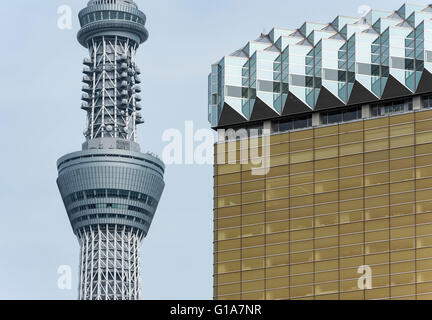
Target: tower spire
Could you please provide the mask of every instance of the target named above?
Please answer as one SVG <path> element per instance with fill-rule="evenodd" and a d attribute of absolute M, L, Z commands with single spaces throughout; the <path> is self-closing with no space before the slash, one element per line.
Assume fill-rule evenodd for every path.
<path fill-rule="evenodd" d="M 149 153 L 143 154 L 137 142 L 137 126 L 143 122 L 140 112 L 140 71 L 135 60 L 137 49 L 149 36 L 145 27 L 146 17 L 132 0 L 91 0 L 79 14 L 81 28 L 78 34 L 78 42 L 89 50 L 89 57 L 84 59 L 83 80 L 82 108 L 87 114 L 87 124 L 84 134 L 86 139 L 81 151 L 69 154 L 59 159 L 57 164 L 59 175 L 57 183 L 74 232 L 81 246 L 79 298 L 84 300 L 137 299 L 141 298 L 140 250 L 142 242 L 148 232 L 164 188 L 164 163 Z"/>

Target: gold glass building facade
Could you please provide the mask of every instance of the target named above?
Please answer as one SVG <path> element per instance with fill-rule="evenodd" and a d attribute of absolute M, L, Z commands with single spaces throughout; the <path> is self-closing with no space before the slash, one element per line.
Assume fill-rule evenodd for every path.
<path fill-rule="evenodd" d="M 251 175 L 251 164 L 216 164 L 214 183 L 214 297 L 221 300 L 228 299 L 432 299 L 432 110 L 420 110 L 409 112 L 309 128 L 270 135 L 270 169 L 266 175 Z M 227 159 L 232 147 L 236 148 L 236 159 L 240 159 L 242 141 L 224 142 Z M 263 152 L 262 136 L 258 138 L 259 153 Z M 221 148 L 215 147 L 216 158 Z"/>

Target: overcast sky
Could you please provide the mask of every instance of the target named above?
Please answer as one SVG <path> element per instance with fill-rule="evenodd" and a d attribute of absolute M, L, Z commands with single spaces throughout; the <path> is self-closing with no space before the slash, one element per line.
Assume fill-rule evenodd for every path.
<path fill-rule="evenodd" d="M 73 299 L 77 298 L 79 250 L 78 242 L 73 234 L 56 185 L 56 160 L 64 154 L 80 150 L 84 137 L 85 113 L 80 108 L 82 60 L 88 53 L 76 40 L 78 11 L 87 4 L 86 0 L 21 0 L 17 1 L 0 1 L 0 37 L 2 41 L 0 55 L 0 219 L 0 299 Z M 359 7 L 370 5 L 378 9 L 397 10 L 403 2 L 392 0 L 383 0 L 373 3 L 360 0 L 304 1 L 270 0 L 136 0 L 141 10 L 147 14 L 147 22 L 150 38 L 138 51 L 137 61 L 142 71 L 143 115 L 147 123 L 138 130 L 138 141 L 144 151 L 150 150 L 160 155 L 166 143 L 161 138 L 164 131 L 172 128 L 184 132 L 185 120 L 193 120 L 195 129 L 207 128 L 207 77 L 211 65 L 224 55 L 235 51 L 274 26 L 289 28 L 299 27 L 304 21 L 329 22 L 337 15 L 359 16 Z M 213 170 L 211 165 L 173 165 L 166 168 L 166 187 L 152 226 L 142 248 L 143 294 L 144 299 L 212 299 L 212 230 Z M 71 265 L 73 272 L 73 290 L 60 290 L 57 286 L 57 270 L 60 265 Z M 59 30 L 57 8 L 62 5 L 71 5 L 74 22 L 71 30 Z"/>

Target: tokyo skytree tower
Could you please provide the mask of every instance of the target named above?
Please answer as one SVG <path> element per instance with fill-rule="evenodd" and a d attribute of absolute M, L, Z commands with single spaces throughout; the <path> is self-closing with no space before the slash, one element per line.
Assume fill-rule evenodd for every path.
<path fill-rule="evenodd" d="M 81 28 L 78 34 L 78 42 L 89 50 L 89 58 L 84 58 L 82 108 L 87 113 L 87 124 L 84 134 L 86 139 L 80 151 L 65 155 L 57 161 L 58 175 L 57 183 L 73 230 L 81 247 L 80 261 L 79 300 L 136 300 L 141 298 L 140 248 L 148 232 L 164 188 L 163 180 L 165 167 L 162 161 L 149 153 L 141 153 L 137 138 L 136 126 L 144 122 L 140 113 L 140 70 L 135 62 L 136 51 L 140 45 L 148 39 L 148 33 L 145 27 L 146 17 L 132 0 L 91 0 L 79 14 Z"/>

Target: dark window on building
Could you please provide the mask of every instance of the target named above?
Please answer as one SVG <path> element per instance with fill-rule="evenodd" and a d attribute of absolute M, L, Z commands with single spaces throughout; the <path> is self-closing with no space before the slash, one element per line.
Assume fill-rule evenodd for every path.
<path fill-rule="evenodd" d="M 353 108 L 352 108 L 324 113 L 322 114 L 323 124 L 328 124 L 344 122 L 353 121 L 359 119 L 361 119 L 362 113 L 361 111 L 361 107 L 355 107 Z"/>
<path fill-rule="evenodd" d="M 413 110 L 413 106 L 412 99 L 409 99 L 405 100 L 401 100 L 373 105 L 371 109 L 372 116 L 380 116 L 390 114 L 406 112 L 411 111 Z"/>
<path fill-rule="evenodd" d="M 427 109 L 432 108 L 432 95 L 430 96 L 424 96 L 423 99 L 423 108 Z"/>

